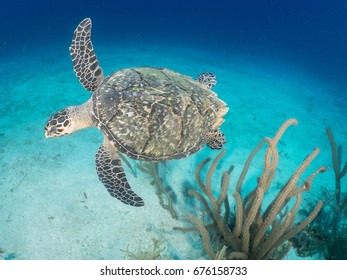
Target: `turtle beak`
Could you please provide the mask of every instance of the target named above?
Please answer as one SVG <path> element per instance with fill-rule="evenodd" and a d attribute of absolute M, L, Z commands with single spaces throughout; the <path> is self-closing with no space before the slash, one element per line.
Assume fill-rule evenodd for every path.
<path fill-rule="evenodd" d="M 46 124 L 44 134 L 45 132 L 45 137 L 47 138 L 51 138 L 56 136 L 56 128 L 53 126 L 49 126 L 51 125 Z"/>
<path fill-rule="evenodd" d="M 45 129 L 45 137 L 47 138 L 51 138 L 52 137 L 52 133 L 46 128 Z"/>

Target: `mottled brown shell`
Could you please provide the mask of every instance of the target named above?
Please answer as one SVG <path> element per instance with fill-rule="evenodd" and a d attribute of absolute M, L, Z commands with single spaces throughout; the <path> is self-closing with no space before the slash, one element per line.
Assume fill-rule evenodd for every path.
<path fill-rule="evenodd" d="M 198 151 L 206 142 L 206 136 L 216 123 L 221 108 L 225 108 L 225 103 L 217 98 L 216 94 L 191 78 L 167 69 L 146 67 L 118 70 L 106 78 L 93 94 L 93 113 L 99 127 L 117 149 L 132 158 L 149 161 L 155 161 L 182 158 Z"/>

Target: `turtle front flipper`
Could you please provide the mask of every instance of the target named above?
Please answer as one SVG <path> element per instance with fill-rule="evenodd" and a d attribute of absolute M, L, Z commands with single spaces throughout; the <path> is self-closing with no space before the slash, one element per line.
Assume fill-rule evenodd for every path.
<path fill-rule="evenodd" d="M 212 88 L 216 85 L 217 81 L 216 75 L 210 72 L 205 72 L 200 74 L 199 74 L 196 79 L 199 82 L 207 88 L 210 89 Z"/>
<path fill-rule="evenodd" d="M 96 155 L 96 166 L 97 172 L 99 179 L 107 189 L 110 195 L 118 199 L 122 202 L 129 205 L 137 207 L 144 206 L 144 201 L 137 194 L 133 192 L 128 182 L 123 168 L 122 167 L 122 163 L 115 149 L 106 138 L 103 143 L 99 149 Z"/>
<path fill-rule="evenodd" d="M 207 136 L 207 146 L 211 148 L 211 149 L 218 150 L 222 149 L 226 141 L 225 135 L 219 130 L 212 130 L 214 131 L 210 131 Z"/>
<path fill-rule="evenodd" d="M 91 36 L 91 28 L 92 24 L 90 19 L 86 18 L 79 24 L 74 33 L 72 41 L 70 47 L 70 52 L 72 59 L 75 74 L 84 88 L 89 91 L 93 92 L 103 80 L 104 78 L 103 72 L 96 57 L 90 38 Z"/>

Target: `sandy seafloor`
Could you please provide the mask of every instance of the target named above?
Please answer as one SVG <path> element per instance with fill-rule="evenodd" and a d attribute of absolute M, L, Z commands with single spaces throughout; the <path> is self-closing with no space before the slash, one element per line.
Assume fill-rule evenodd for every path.
<path fill-rule="evenodd" d="M 172 230 L 173 226 L 189 225 L 181 221 L 172 219 L 169 213 L 160 206 L 150 177 L 137 171 L 137 178 L 126 168 L 128 179 L 133 188 L 145 201 L 145 207 L 137 208 L 125 205 L 110 196 L 97 178 L 94 162 L 95 154 L 102 141 L 102 135 L 95 127 L 66 137 L 51 139 L 44 139 L 43 128 L 46 120 L 57 111 L 71 105 L 82 104 L 91 95 L 81 87 L 74 75 L 67 48 L 50 47 L 44 50 L 28 51 L 11 55 L 0 61 L 0 169 L 0 247 L 5 251 L 4 256 L 22 259 L 127 259 L 124 249 L 132 251 L 152 249 L 152 238 L 161 240 L 165 250 L 161 255 L 175 259 L 207 259 L 198 233 L 184 233 Z M 346 145 L 347 129 L 346 100 L 338 97 L 343 91 L 343 87 L 328 81 L 321 80 L 304 67 L 278 58 L 262 57 L 245 53 L 215 53 L 211 50 L 198 50 L 185 46 L 175 47 L 146 45 L 141 48 L 128 44 L 102 46 L 94 44 L 105 75 L 122 68 L 147 65 L 169 68 L 193 77 L 204 71 L 214 72 L 218 78 L 218 83 L 214 90 L 227 102 L 230 109 L 222 128 L 228 139 L 226 146 L 228 151 L 215 175 L 215 185 L 218 190 L 221 173 L 231 165 L 236 165 L 231 177 L 230 197 L 247 156 L 264 136 L 272 137 L 280 125 L 288 118 L 298 118 L 298 127 L 290 127 L 278 145 L 281 157 L 276 179 L 267 197 L 272 197 L 314 147 L 321 147 L 321 152 L 305 174 L 306 177 L 322 164 L 328 166 L 328 171 L 317 176 L 312 191 L 304 194 L 304 199 L 311 201 L 318 198 L 321 185 L 333 189 L 334 183 L 329 142 L 325 132 L 327 126 L 332 128 L 337 143 Z M 187 180 L 194 185 L 194 171 L 198 163 L 207 156 L 215 157 L 218 153 L 207 148 L 186 159 L 168 162 L 165 171 L 165 180 L 173 189 L 178 198 L 174 206 L 181 218 L 190 213 L 201 216 L 199 203 L 193 208 L 182 195 L 182 182 Z M 263 165 L 261 155 L 252 166 L 247 181 L 247 186 L 254 186 Z M 295 251 L 291 251 L 286 259 L 296 259 Z"/>

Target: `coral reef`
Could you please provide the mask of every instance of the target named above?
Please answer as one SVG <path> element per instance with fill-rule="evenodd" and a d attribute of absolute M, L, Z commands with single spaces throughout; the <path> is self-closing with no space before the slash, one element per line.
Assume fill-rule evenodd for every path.
<path fill-rule="evenodd" d="M 223 173 L 220 190 L 216 196 L 212 184 L 212 177 L 217 165 L 227 151 L 222 151 L 213 162 L 207 173 L 205 184 L 202 179 L 201 172 L 202 168 L 208 163 L 209 159 L 205 159 L 196 169 L 196 181 L 201 191 L 190 190 L 189 193 L 201 202 L 207 215 L 211 222 L 206 225 L 193 215 L 189 215 L 188 219 L 195 226 L 190 228 L 175 228 L 176 230 L 191 231 L 198 231 L 202 237 L 204 247 L 209 256 L 214 259 L 222 258 L 231 259 L 282 259 L 290 249 L 291 244 L 288 240 L 301 231 L 316 217 L 323 205 L 323 201 L 318 201 L 311 213 L 302 221 L 298 224 L 294 224 L 296 215 L 302 202 L 302 193 L 311 190 L 312 182 L 318 173 L 325 171 L 325 167 L 320 167 L 305 180 L 302 184 L 298 184 L 298 180 L 319 152 L 318 148 L 308 155 L 268 206 L 262 210 L 264 196 L 273 182 L 278 164 L 279 156 L 277 144 L 288 127 L 297 124 L 296 119 L 289 119 L 279 129 L 274 137 L 263 139 L 250 155 L 247 160 L 237 183 L 233 195 L 236 201 L 236 208 L 234 213 L 230 214 L 230 206 L 228 197 L 229 177 L 232 168 Z M 252 161 L 255 156 L 261 149 L 267 142 L 267 146 L 262 173 L 254 189 L 247 194 L 242 196 L 241 192 L 244 181 Z M 216 232 L 220 240 L 211 240 L 212 231 Z"/>
<path fill-rule="evenodd" d="M 335 234 L 338 230 L 338 226 L 340 219 L 341 213 L 343 213 L 347 205 L 347 198 L 346 194 L 341 200 L 341 179 L 346 175 L 347 171 L 347 160 L 343 168 L 341 168 L 342 154 L 342 147 L 340 144 L 336 149 L 336 146 L 334 138 L 330 128 L 327 128 L 326 131 L 330 142 L 332 155 L 332 159 L 333 167 L 335 175 L 335 207 L 334 216 L 332 222 L 332 229 Z"/>
<path fill-rule="evenodd" d="M 150 183 L 156 187 L 156 193 L 159 199 L 160 205 L 165 209 L 171 214 L 172 218 L 177 219 L 178 217 L 177 213 L 176 212 L 173 207 L 173 200 L 175 199 L 174 194 L 169 186 L 165 187 L 163 182 L 163 178 L 159 175 L 159 163 L 157 162 L 143 162 L 137 164 L 138 169 L 143 172 L 149 175 L 153 179 Z"/>
<path fill-rule="evenodd" d="M 322 197 L 325 202 L 322 210 L 311 225 L 295 237 L 293 239 L 293 244 L 297 252 L 301 256 L 311 256 L 318 254 L 320 258 L 332 260 L 336 260 L 347 259 L 347 194 L 342 192 L 341 179 L 347 174 L 347 162 L 342 166 L 342 146 L 336 146 L 334 137 L 330 128 L 327 128 L 326 130 L 331 148 L 332 160 L 332 164 L 335 176 L 335 190 L 331 191 L 323 187 L 321 187 Z"/>
<path fill-rule="evenodd" d="M 165 249 L 165 247 L 163 247 L 163 242 L 157 239 L 153 238 L 152 237 L 153 247 L 151 250 L 143 250 L 139 249 L 134 251 L 130 251 L 128 247 L 124 250 L 120 250 L 125 253 L 128 259 L 137 260 L 151 260 L 168 259 L 166 256 L 162 255 L 162 254 Z"/>

